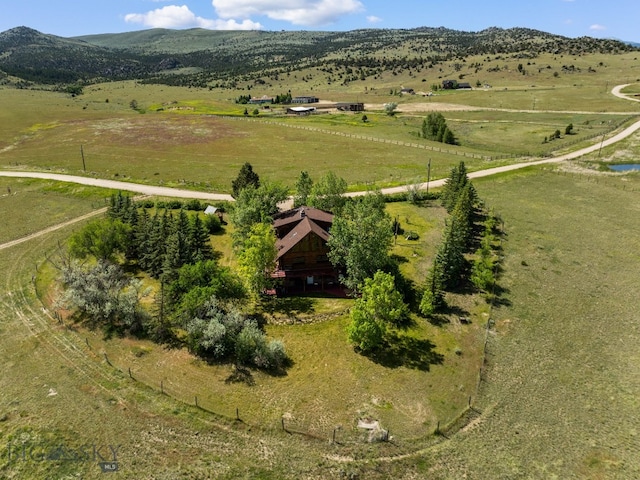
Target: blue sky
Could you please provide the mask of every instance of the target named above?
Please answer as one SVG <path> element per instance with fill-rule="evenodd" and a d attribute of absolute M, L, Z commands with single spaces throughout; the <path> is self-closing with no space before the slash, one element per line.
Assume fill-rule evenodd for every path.
<path fill-rule="evenodd" d="M 99 33 L 114 33 L 160 27 L 176 29 L 198 27 L 213 29 L 313 30 L 348 30 L 360 28 L 413 28 L 423 26 L 437 27 L 441 26 L 466 31 L 478 31 L 488 27 L 528 27 L 571 37 L 588 36 L 640 42 L 640 2 L 636 0 L 452 0 L 194 0 L 17 0 L 4 2 L 0 11 L 0 31 L 23 25 L 48 33 L 66 37 Z"/>

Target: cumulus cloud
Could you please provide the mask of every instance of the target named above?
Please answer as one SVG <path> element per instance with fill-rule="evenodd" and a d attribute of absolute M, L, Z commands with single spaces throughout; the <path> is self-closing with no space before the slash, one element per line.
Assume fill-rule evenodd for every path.
<path fill-rule="evenodd" d="M 368 22 L 373 24 L 381 22 L 383 20 L 379 17 L 375 16 L 371 15 L 373 16 L 368 16 L 366 17 Z"/>
<path fill-rule="evenodd" d="M 286 21 L 296 25 L 317 26 L 329 24 L 338 20 L 343 16 L 365 10 L 363 4 L 358 0 L 211 0 L 218 15 L 223 19 L 240 18 L 246 19 L 255 16 L 265 16 L 274 20 Z"/>
<path fill-rule="evenodd" d="M 598 24 L 594 24 L 589 27 L 589 29 L 595 31 L 602 31 L 606 30 L 606 27 L 602 25 Z"/>
<path fill-rule="evenodd" d="M 152 28 L 168 28 L 172 29 L 197 27 L 218 30 L 251 30 L 262 29 L 262 24 L 246 19 L 240 23 L 230 18 L 222 20 L 218 19 L 208 19 L 197 16 L 185 5 L 180 6 L 170 5 L 141 14 L 137 13 L 127 14 L 124 18 L 127 23 L 137 23 Z"/>

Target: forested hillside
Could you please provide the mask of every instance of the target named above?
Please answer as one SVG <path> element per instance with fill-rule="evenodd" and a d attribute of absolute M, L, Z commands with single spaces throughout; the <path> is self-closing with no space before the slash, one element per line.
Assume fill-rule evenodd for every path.
<path fill-rule="evenodd" d="M 273 31 L 213 31 L 200 29 L 182 30 L 156 29 L 129 33 L 96 35 L 67 39 L 41 33 L 26 27 L 19 27 L 0 33 L 0 69 L 10 76 L 29 82 L 44 84 L 79 83 L 87 84 L 107 80 L 138 79 L 159 83 L 205 87 L 232 87 L 240 75 L 243 80 L 257 80 L 266 75 L 275 78 L 312 67 L 326 73 L 329 79 L 336 68 L 344 72 L 341 81 L 363 80 L 383 73 L 431 68 L 443 62 L 462 61 L 469 56 L 488 55 L 504 55 L 531 60 L 544 53 L 575 56 L 591 53 L 622 53 L 635 48 L 622 42 L 585 37 L 574 39 L 525 28 L 502 29 L 491 28 L 478 32 L 465 32 L 442 28 L 421 28 L 406 30 L 367 29 L 344 32 Z"/>

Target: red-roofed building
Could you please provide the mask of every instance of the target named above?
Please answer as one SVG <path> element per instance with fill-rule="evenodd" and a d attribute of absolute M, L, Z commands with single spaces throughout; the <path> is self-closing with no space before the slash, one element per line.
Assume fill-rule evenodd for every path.
<path fill-rule="evenodd" d="M 278 251 L 276 270 L 271 276 L 280 280 L 278 290 L 285 294 L 313 291 L 321 291 L 339 288 L 338 277 L 338 272 L 328 259 L 329 248 L 327 244 L 330 235 L 329 231 L 333 221 L 333 215 L 326 211 L 304 206 L 278 213 L 274 218 L 274 227 L 277 239 L 276 247 Z"/>

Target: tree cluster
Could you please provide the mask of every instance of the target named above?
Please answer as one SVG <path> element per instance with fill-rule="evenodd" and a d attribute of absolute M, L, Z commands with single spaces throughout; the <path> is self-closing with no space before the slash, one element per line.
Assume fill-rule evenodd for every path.
<path fill-rule="evenodd" d="M 498 264 L 498 259 L 494 251 L 493 245 L 496 240 L 495 232 L 498 226 L 498 219 L 493 215 L 489 215 L 485 221 L 482 235 L 480 248 L 475 253 L 475 258 L 472 265 L 470 280 L 476 288 L 484 293 L 488 301 L 493 299 L 496 283 L 496 279 Z"/>
<path fill-rule="evenodd" d="M 444 116 L 438 112 L 431 112 L 423 121 L 421 132 L 422 137 L 428 140 L 449 144 L 457 144 L 457 141 L 452 131 L 448 128 Z"/>
<path fill-rule="evenodd" d="M 431 315 L 444 307 L 444 291 L 456 289 L 464 280 L 468 264 L 465 254 L 469 253 L 472 244 L 474 220 L 477 214 L 478 199 L 475 189 L 469 180 L 464 162 L 460 162 L 458 166 L 452 169 L 441 194 L 441 202 L 450 214 L 447 220 L 442 240 L 437 250 L 433 265 L 428 274 L 425 287 L 420 305 L 420 311 L 425 315 Z"/>
<path fill-rule="evenodd" d="M 245 284 L 240 276 L 217 263 L 208 234 L 199 214 L 189 216 L 182 208 L 177 215 L 156 210 L 152 216 L 126 196 L 119 194 L 112 196 L 106 219 L 91 223 L 71 237 L 69 252 L 76 258 L 96 257 L 98 261 L 94 266 L 86 267 L 74 262 L 66 262 L 62 269 L 65 288 L 63 303 L 75 308 L 85 319 L 110 331 L 150 336 L 160 341 L 183 342 L 192 353 L 216 360 L 231 360 L 238 364 L 278 370 L 285 364 L 286 354 L 282 342 L 269 342 L 254 320 L 241 314 L 238 305 L 246 296 Z M 139 268 L 160 281 L 159 290 L 156 294 L 153 312 L 149 313 L 140 307 L 140 299 L 150 292 L 142 290 L 140 281 L 130 277 L 117 262 L 124 259 L 129 262 L 129 269 Z"/>
<path fill-rule="evenodd" d="M 196 315 L 190 318 L 185 325 L 187 347 L 192 353 L 219 361 L 232 359 L 236 364 L 256 367 L 271 370 L 278 370 L 286 366 L 288 359 L 284 345 L 281 340 L 273 340 L 269 341 L 254 319 L 249 318 L 234 307 L 219 301 L 216 297 L 212 296 L 202 304 Z"/>

